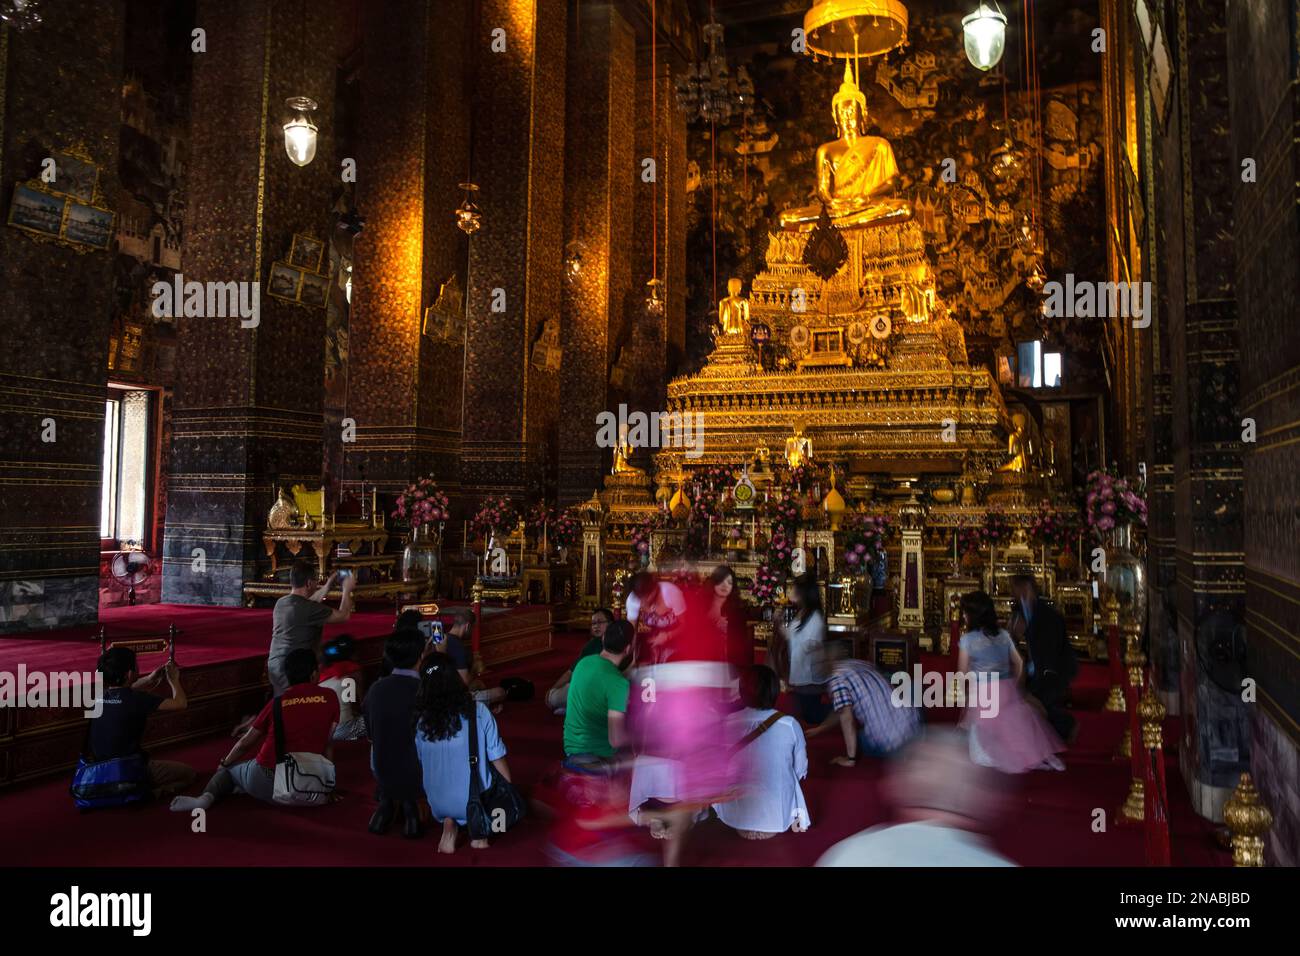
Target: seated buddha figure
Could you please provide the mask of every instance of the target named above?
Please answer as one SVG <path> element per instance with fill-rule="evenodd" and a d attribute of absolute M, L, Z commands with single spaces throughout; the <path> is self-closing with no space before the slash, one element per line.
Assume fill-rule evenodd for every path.
<path fill-rule="evenodd" d="M 817 202 L 807 206 L 789 208 L 779 215 L 782 229 L 797 231 L 810 230 L 819 218 L 823 202 L 836 227 L 862 226 L 909 219 L 913 212 L 907 200 L 890 196 L 899 172 L 892 148 L 887 139 L 862 133 L 867 116 L 865 96 L 854 82 L 850 65 L 846 62 L 844 79 L 832 102 L 832 112 L 840 138 L 819 146 L 815 158 Z"/>

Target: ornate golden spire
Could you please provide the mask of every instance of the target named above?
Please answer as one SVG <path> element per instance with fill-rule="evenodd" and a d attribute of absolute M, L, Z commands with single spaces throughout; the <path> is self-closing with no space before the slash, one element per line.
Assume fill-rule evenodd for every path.
<path fill-rule="evenodd" d="M 865 96 L 854 80 L 850 62 L 846 59 L 843 80 L 839 89 L 832 99 L 832 115 L 838 128 L 839 122 L 839 109 L 844 102 L 849 101 L 856 103 L 863 117 L 866 115 L 866 101 Z"/>

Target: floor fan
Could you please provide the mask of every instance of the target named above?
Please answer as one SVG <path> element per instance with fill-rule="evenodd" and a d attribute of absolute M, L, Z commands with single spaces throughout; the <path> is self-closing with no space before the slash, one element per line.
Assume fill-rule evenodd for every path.
<path fill-rule="evenodd" d="M 111 563 L 111 574 L 114 579 L 127 593 L 127 606 L 134 606 L 136 602 L 136 587 L 147 581 L 151 574 L 151 564 L 149 556 L 142 550 L 122 550 L 115 555 Z"/>

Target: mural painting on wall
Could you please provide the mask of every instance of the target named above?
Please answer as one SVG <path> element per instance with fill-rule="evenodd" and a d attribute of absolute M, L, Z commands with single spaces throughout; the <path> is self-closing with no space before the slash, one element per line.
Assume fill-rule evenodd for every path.
<path fill-rule="evenodd" d="M 862 65 L 862 86 L 867 98 L 867 132 L 891 140 L 900 171 L 897 193 L 910 199 L 937 271 L 939 295 L 965 330 L 972 360 L 990 363 L 1018 340 L 1045 338 L 1068 350 L 1089 351 L 1093 332 L 1042 316 L 1033 275 L 1105 274 L 1105 261 L 1083 238 L 1102 233 L 1101 108 L 1098 64 L 1066 53 L 1087 47 L 1096 12 L 1072 3 L 1053 23 L 1048 49 L 1039 51 L 1041 156 L 1037 159 L 1041 184 L 1039 204 L 1032 201 L 1037 132 L 1013 42 L 1000 68 L 982 74 L 965 61 L 958 18 L 913 14 L 907 47 Z M 760 101 L 753 119 L 717 130 L 716 161 L 708 127 L 693 127 L 688 138 L 688 354 L 697 366 L 708 352 L 714 303 L 713 250 L 716 235 L 718 286 L 734 275 L 749 279 L 763 268 L 768 236 L 781 209 L 808 203 L 813 194 L 812 170 L 817 146 L 835 135 L 827 105 L 841 79 L 842 61 L 815 63 L 774 43 L 733 49 L 733 58 L 747 63 Z M 716 228 L 713 219 L 715 179 L 717 196 Z"/>
<path fill-rule="evenodd" d="M 185 179 L 188 145 L 186 105 L 188 97 L 173 94 L 163 98 L 151 94 L 143 77 L 129 75 L 123 82 L 119 175 L 123 194 L 118 198 L 117 249 L 115 264 L 116 312 L 107 365 L 118 379 L 167 386 L 174 382 L 176 337 L 174 318 L 153 315 L 151 289 L 156 281 L 170 282 L 180 269 L 186 206 Z"/>

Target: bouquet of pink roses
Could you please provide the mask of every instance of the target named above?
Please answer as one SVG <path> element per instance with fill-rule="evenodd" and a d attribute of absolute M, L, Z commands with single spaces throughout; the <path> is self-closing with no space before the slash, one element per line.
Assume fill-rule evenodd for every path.
<path fill-rule="evenodd" d="M 1060 550 L 1070 550 L 1074 548 L 1079 534 L 1079 522 L 1077 513 L 1072 510 L 1060 509 L 1049 502 L 1045 501 L 1040 503 L 1028 529 L 1029 535 L 1034 542 Z"/>
<path fill-rule="evenodd" d="M 471 522 L 471 529 L 476 536 L 486 541 L 489 535 L 495 532 L 499 535 L 505 535 L 514 529 L 518 520 L 518 513 L 509 499 L 502 496 L 494 496 L 484 499 Z"/>
<path fill-rule="evenodd" d="M 1107 470 L 1099 470 L 1089 474 L 1085 504 L 1085 515 L 1088 526 L 1099 535 L 1120 526 L 1135 523 L 1145 524 L 1147 520 L 1147 504 L 1144 498 L 1130 486 L 1128 480 Z"/>
<path fill-rule="evenodd" d="M 783 592 L 785 575 L 764 561 L 756 570 L 751 592 L 755 602 L 762 606 L 772 606 Z"/>
<path fill-rule="evenodd" d="M 572 548 L 581 541 L 583 531 L 581 518 L 576 507 L 572 507 L 556 514 L 546 530 L 548 539 L 556 548 L 567 549 Z"/>
<path fill-rule="evenodd" d="M 764 563 L 774 569 L 780 570 L 784 574 L 790 571 L 792 564 L 795 544 L 784 529 L 778 526 L 773 531 L 768 543 L 768 547 Z"/>
<path fill-rule="evenodd" d="M 761 508 L 761 515 L 770 521 L 773 526 L 774 532 L 779 529 L 791 537 L 801 525 L 801 502 L 791 489 L 781 489 L 768 499 Z"/>
<path fill-rule="evenodd" d="M 450 513 L 448 496 L 438 488 L 431 477 L 424 477 L 411 484 L 398 495 L 396 507 L 392 517 L 406 520 L 412 529 L 428 524 L 449 521 Z"/>
<path fill-rule="evenodd" d="M 992 547 L 1004 547 L 1011 541 L 1012 529 L 1007 517 L 1001 510 L 991 509 L 986 512 L 984 523 L 982 539 L 985 546 Z"/>
<path fill-rule="evenodd" d="M 846 523 L 844 562 L 851 573 L 865 573 L 885 549 L 885 541 L 892 529 L 887 518 L 883 516 L 852 515 Z"/>

